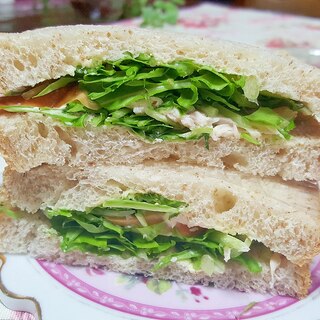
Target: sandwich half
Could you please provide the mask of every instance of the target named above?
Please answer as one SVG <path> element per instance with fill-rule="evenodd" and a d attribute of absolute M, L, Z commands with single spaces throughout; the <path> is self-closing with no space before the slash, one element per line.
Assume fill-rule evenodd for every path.
<path fill-rule="evenodd" d="M 149 160 L 159 161 L 169 159 L 177 162 L 219 168 L 233 168 L 242 172 L 263 176 L 280 176 L 286 180 L 320 180 L 319 153 L 320 71 L 285 54 L 274 54 L 267 50 L 242 44 L 169 33 L 115 26 L 75 26 L 49 28 L 15 34 L 0 34 L 0 107 L 3 111 L 0 117 L 0 149 L 8 164 L 17 171 L 24 172 L 42 164 L 75 166 L 85 168 L 88 163 L 105 165 L 116 164 L 137 164 Z"/>
<path fill-rule="evenodd" d="M 3 214 L 0 226 L 0 251 L 26 254 L 63 263 L 98 266 L 130 273 L 137 273 L 189 283 L 214 284 L 218 287 L 286 294 L 300 298 L 306 296 L 310 283 L 310 262 L 320 251 L 320 223 L 318 182 L 320 178 L 320 92 L 320 71 L 282 53 L 272 54 L 266 50 L 244 45 L 189 36 L 113 26 L 76 26 L 49 28 L 15 34 L 0 34 L 0 150 L 7 163 L 2 192 Z"/>
<path fill-rule="evenodd" d="M 36 257 L 69 264 L 98 266 L 117 271 L 136 273 L 189 283 L 213 284 L 223 288 L 235 288 L 246 291 L 253 290 L 303 297 L 307 294 L 310 283 L 310 261 L 320 250 L 319 196 L 316 188 L 307 189 L 299 184 L 287 185 L 278 179 L 250 177 L 238 173 L 166 163 L 129 166 L 92 167 L 80 172 L 66 167 L 42 166 L 22 174 L 7 169 L 4 175 L 4 188 L 2 196 L 4 204 L 25 211 L 24 215 L 17 214 L 16 219 L 4 218 L 0 234 L 1 241 L 0 250 L 17 253 L 28 253 Z M 2 208 L 10 215 L 13 211 Z"/>

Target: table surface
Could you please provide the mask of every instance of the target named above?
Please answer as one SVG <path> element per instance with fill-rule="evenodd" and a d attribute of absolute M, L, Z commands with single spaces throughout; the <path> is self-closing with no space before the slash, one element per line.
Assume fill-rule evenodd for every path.
<path fill-rule="evenodd" d="M 203 4 L 194 7 L 181 10 L 179 20 L 177 26 L 166 26 L 165 29 L 169 29 L 176 32 L 186 32 L 201 35 L 212 38 L 220 38 L 242 42 L 275 49 L 285 49 L 298 56 L 310 63 L 320 66 L 320 19 L 302 17 L 285 14 L 278 14 L 270 12 L 235 8 L 210 4 Z M 0 304 L 0 320 L 30 320 L 34 318 L 30 314 L 10 311 Z M 122 24 L 136 26 L 140 23 L 139 19 L 121 21 Z"/>

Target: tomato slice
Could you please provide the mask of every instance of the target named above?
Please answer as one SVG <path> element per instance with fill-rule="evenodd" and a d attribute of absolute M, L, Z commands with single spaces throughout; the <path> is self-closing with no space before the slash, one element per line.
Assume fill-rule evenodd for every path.
<path fill-rule="evenodd" d="M 116 225 L 127 227 L 142 227 L 141 223 L 138 220 L 135 215 L 129 215 L 124 217 L 106 217 L 104 218 Z M 186 224 L 176 223 L 175 228 L 181 236 L 188 237 L 192 237 L 202 235 L 207 229 L 200 227 L 193 227 L 189 228 Z M 147 211 L 142 214 L 148 225 L 152 225 L 160 223 L 164 221 L 164 213 Z"/>
<path fill-rule="evenodd" d="M 137 227 L 141 226 L 141 225 L 137 218 L 133 215 L 128 215 L 130 216 L 122 217 L 105 217 L 105 219 L 111 222 L 116 225 L 126 227 Z"/>
<path fill-rule="evenodd" d="M 74 100 L 74 96 L 75 97 L 79 96 L 80 91 L 77 85 L 72 84 L 65 87 L 56 90 L 50 93 L 38 98 L 25 99 L 21 96 L 16 96 L 0 97 L 0 105 L 11 106 L 17 106 L 22 105 L 28 106 L 43 107 L 56 108 L 60 107 L 70 101 Z"/>
<path fill-rule="evenodd" d="M 140 227 L 142 226 L 138 219 L 133 215 L 128 215 L 130 216 L 122 217 L 105 217 L 106 219 L 116 225 L 117 225 L 125 227 L 131 226 L 129 227 Z M 157 212 L 145 211 L 143 215 L 148 225 L 152 225 L 160 223 L 164 221 L 164 214 L 159 212 Z"/>
<path fill-rule="evenodd" d="M 182 236 L 187 237 L 191 237 L 198 236 L 204 233 L 207 229 L 200 227 L 193 227 L 189 228 L 187 225 L 179 223 L 178 222 L 175 226 L 175 228 Z"/>

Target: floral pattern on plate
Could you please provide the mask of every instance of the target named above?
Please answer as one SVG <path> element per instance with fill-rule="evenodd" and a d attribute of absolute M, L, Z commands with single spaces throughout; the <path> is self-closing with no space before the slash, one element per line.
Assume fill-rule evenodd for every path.
<path fill-rule="evenodd" d="M 70 290 L 89 300 L 106 307 L 130 314 L 158 319 L 187 320 L 209 320 L 246 319 L 271 313 L 289 306 L 299 301 L 290 297 L 264 295 L 253 293 L 244 293 L 233 290 L 224 290 L 197 285 L 193 286 L 138 276 L 123 275 L 98 269 L 71 267 L 38 260 L 39 265 L 55 279 Z M 310 293 L 320 287 L 320 259 L 317 259 L 314 264 L 312 275 L 313 282 Z"/>

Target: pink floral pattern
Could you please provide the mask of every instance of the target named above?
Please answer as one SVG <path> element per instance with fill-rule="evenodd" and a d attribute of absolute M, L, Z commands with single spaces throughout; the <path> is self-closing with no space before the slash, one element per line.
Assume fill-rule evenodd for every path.
<path fill-rule="evenodd" d="M 0 311 L 0 319 L 11 320 L 33 320 L 35 319 L 33 315 L 29 313 L 26 312 L 14 311 L 8 309 L 3 306 L 1 306 Z"/>
<path fill-rule="evenodd" d="M 198 286 L 191 286 L 173 283 L 166 281 L 160 285 L 159 280 L 149 279 L 155 283 L 148 287 L 148 278 L 133 276 L 125 276 L 103 271 L 97 275 L 100 277 L 99 284 L 104 281 L 105 285 L 102 287 L 92 283 L 94 277 L 92 272 L 83 272 L 82 268 L 68 267 L 44 261 L 38 261 L 41 267 L 57 281 L 72 291 L 91 301 L 106 307 L 130 314 L 161 319 L 183 320 L 204 319 L 219 320 L 236 319 L 241 316 L 241 319 L 246 319 L 257 316 L 266 315 L 287 307 L 298 302 L 298 300 L 288 297 L 275 296 L 275 297 L 266 296 L 261 298 L 257 303 L 252 303 L 252 294 L 238 293 L 238 298 L 240 295 L 249 296 L 247 305 L 239 305 L 238 299 L 232 299 L 231 292 L 217 289 Z M 320 262 L 318 261 L 312 272 L 313 283 L 310 292 L 312 292 L 320 287 Z M 217 290 L 219 296 L 222 296 L 221 301 L 228 300 L 229 306 L 223 307 L 214 299 L 210 299 L 217 294 Z M 171 307 L 173 297 L 180 297 L 182 307 Z M 152 300 L 152 304 L 145 303 L 150 295 L 150 288 L 158 298 Z M 124 292 L 129 292 L 129 296 L 125 297 L 117 292 L 119 286 L 124 288 Z M 209 310 L 205 305 L 208 300 L 216 303 L 209 302 L 211 307 Z M 250 301 L 252 304 L 252 308 L 246 308 Z M 143 300 L 138 301 L 139 297 Z"/>
<path fill-rule="evenodd" d="M 312 47 L 311 43 L 306 41 L 291 41 L 279 38 L 272 38 L 274 39 L 267 40 L 265 44 L 267 46 L 265 47 L 282 49 L 289 48 L 307 48 Z"/>

